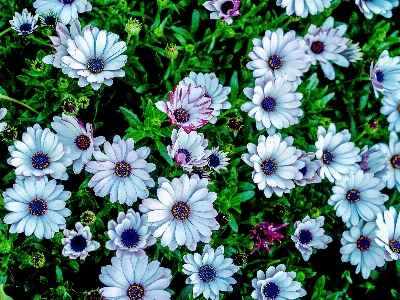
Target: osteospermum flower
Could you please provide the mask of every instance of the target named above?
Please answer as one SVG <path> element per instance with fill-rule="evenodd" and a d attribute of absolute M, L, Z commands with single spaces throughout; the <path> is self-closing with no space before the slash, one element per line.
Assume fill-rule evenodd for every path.
<path fill-rule="evenodd" d="M 252 230 L 252 236 L 249 238 L 255 240 L 252 250 L 250 254 L 252 254 L 256 249 L 260 250 L 262 245 L 270 253 L 270 249 L 267 243 L 271 243 L 273 246 L 274 240 L 277 240 L 280 244 L 281 242 L 280 238 L 281 239 L 285 237 L 281 234 L 276 231 L 280 229 L 281 228 L 286 226 L 290 223 L 285 223 L 278 226 L 274 227 L 273 223 L 266 222 L 262 222 L 261 224 L 255 226 Z"/>
<path fill-rule="evenodd" d="M 292 146 L 293 141 L 293 137 L 288 137 L 283 140 L 282 141 L 280 133 L 276 133 L 267 137 L 260 135 L 258 141 L 258 146 L 250 143 L 247 146 L 249 154 L 243 154 L 242 159 L 244 162 L 255 169 L 252 174 L 253 181 L 257 184 L 259 189 L 264 191 L 265 198 L 270 198 L 274 191 L 278 196 L 282 196 L 285 193 L 289 193 L 291 189 L 295 187 L 293 180 L 300 180 L 303 176 L 299 170 L 305 166 L 305 163 L 297 159 L 301 156 L 302 151 Z"/>
<path fill-rule="evenodd" d="M 211 97 L 211 103 L 209 107 L 213 109 L 211 115 L 213 116 L 209 123 L 216 124 L 217 118 L 220 114 L 220 110 L 225 109 L 231 108 L 231 103 L 227 101 L 228 95 L 231 91 L 231 87 L 225 87 L 221 84 L 219 84 L 219 80 L 214 73 L 208 73 L 204 74 L 200 72 L 197 74 L 191 71 L 188 77 L 184 78 L 185 83 L 189 85 L 196 86 L 205 87 L 205 97 Z"/>
<path fill-rule="evenodd" d="M 219 170 L 224 169 L 226 169 L 226 167 L 230 158 L 227 158 L 227 153 L 223 152 L 224 151 L 219 151 L 219 147 L 211 149 L 211 153 L 207 158 L 207 166 L 218 173 L 219 173 Z"/>
<path fill-rule="evenodd" d="M 70 149 L 58 141 L 58 137 L 47 128 L 43 130 L 37 123 L 32 127 L 28 127 L 26 132 L 22 134 L 22 141 L 15 141 L 14 144 L 8 147 L 11 157 L 7 160 L 8 164 L 16 167 L 15 172 L 17 178 L 23 179 L 27 177 L 33 176 L 39 179 L 47 175 L 49 175 L 56 179 L 67 180 L 68 178 L 66 171 L 67 166 L 71 165 L 72 161 L 68 156 Z"/>
<path fill-rule="evenodd" d="M 368 149 L 366 145 L 361 149 L 360 153 L 362 160 L 358 163 L 363 171 L 373 173 L 375 177 L 380 178 L 384 178 L 388 171 L 388 162 L 384 153 L 380 151 L 379 145 L 377 144 Z"/>
<path fill-rule="evenodd" d="M 257 278 L 252 280 L 252 286 L 256 289 L 251 293 L 252 299 L 265 300 L 276 300 L 282 300 L 295 299 L 306 295 L 306 291 L 301 288 L 301 283 L 293 280 L 296 276 L 296 272 L 285 272 L 286 268 L 284 264 L 280 264 L 275 268 L 274 266 L 270 266 L 265 273 L 260 270 L 257 273 Z"/>
<path fill-rule="evenodd" d="M 341 25 L 333 29 L 334 21 L 333 17 L 328 17 L 322 26 L 317 28 L 314 24 L 310 25 L 308 32 L 304 38 L 309 46 L 307 52 L 311 57 L 311 63 L 315 66 L 317 61 L 319 61 L 322 69 L 327 78 L 331 80 L 335 79 L 335 71 L 331 63 L 331 61 L 342 67 L 349 67 L 349 62 L 342 53 L 347 47 L 348 38 L 344 38 L 343 35 L 347 29 L 347 25 Z"/>
<path fill-rule="evenodd" d="M 336 184 L 332 189 L 334 194 L 328 199 L 328 204 L 334 206 L 337 216 L 342 218 L 348 227 L 355 226 L 358 224 L 360 219 L 367 221 L 371 221 L 375 220 L 378 213 L 384 210 L 384 205 L 382 204 L 390 198 L 386 195 L 379 192 L 385 187 L 385 183 L 379 178 L 374 177 L 374 173 L 365 173 L 361 170 L 359 170 L 355 173 L 351 172 L 349 174 L 348 180 L 337 181 Z"/>
<path fill-rule="evenodd" d="M 340 252 L 342 255 L 341 262 L 349 262 L 353 265 L 357 265 L 356 274 L 358 274 L 361 269 L 362 276 L 365 280 L 369 277 L 370 271 L 375 269 L 377 266 L 381 267 L 385 264 L 384 255 L 384 251 L 375 241 L 377 225 L 373 222 L 367 222 L 364 226 L 364 221 L 360 220 L 357 226 L 352 227 L 349 231 L 345 231 L 341 240 L 342 245 Z"/>
<path fill-rule="evenodd" d="M 104 30 L 99 31 L 97 27 L 88 27 L 82 30 L 81 34 L 75 35 L 74 39 L 67 40 L 67 50 L 69 55 L 62 57 L 62 63 L 71 68 L 71 71 L 67 74 L 72 78 L 79 78 L 78 85 L 83 87 L 89 84 L 94 90 L 98 90 L 103 83 L 109 86 L 112 85 L 114 77 L 121 77 L 125 76 L 125 72 L 121 69 L 125 64 L 127 60 L 127 56 L 122 54 L 126 49 L 126 43 L 122 41 L 118 42 L 119 35 L 113 33 L 109 33 Z"/>
<path fill-rule="evenodd" d="M 246 95 L 251 101 L 247 102 L 241 106 L 241 110 L 248 112 L 249 116 L 256 119 L 256 128 L 259 130 L 266 128 L 269 135 L 275 134 L 276 129 L 288 128 L 291 125 L 298 124 L 298 116 L 303 116 L 303 111 L 298 107 L 302 106 L 300 101 L 304 96 L 300 93 L 294 93 L 298 85 L 295 83 L 287 81 L 285 76 L 281 76 L 276 79 L 272 75 L 268 77 L 264 76 L 256 79 L 255 85 L 254 89 L 250 88 L 246 88 L 243 90 Z"/>
<path fill-rule="evenodd" d="M 64 246 L 62 253 L 64 256 L 68 256 L 71 259 L 75 259 L 79 257 L 82 261 L 87 257 L 88 253 L 97 249 L 101 246 L 97 241 L 91 241 L 92 236 L 89 226 L 83 226 L 80 222 L 76 222 L 75 227 L 76 231 L 72 230 L 64 229 L 63 234 L 64 232 L 65 238 L 61 239 L 61 242 Z"/>
<path fill-rule="evenodd" d="M 221 19 L 229 24 L 230 24 L 234 21 L 233 20 L 231 16 L 239 16 L 240 14 L 238 10 L 240 6 L 240 1 L 238 0 L 215 0 L 211 1 L 207 1 L 202 5 L 208 10 L 213 12 L 210 15 L 210 19 Z"/>
<path fill-rule="evenodd" d="M 22 15 L 15 11 L 15 15 L 12 20 L 9 21 L 13 29 L 18 32 L 18 35 L 22 35 L 25 36 L 31 34 L 38 27 L 36 24 L 38 20 L 39 16 L 38 15 L 32 16 L 30 12 L 25 8 L 22 12 Z"/>
<path fill-rule="evenodd" d="M 385 260 L 389 261 L 393 260 L 397 260 L 400 256 L 400 218 L 394 207 L 390 207 L 389 210 L 386 210 L 382 213 L 378 213 L 376 221 L 378 228 L 376 232 L 376 236 L 375 241 L 377 244 L 385 249 Z"/>
<path fill-rule="evenodd" d="M 184 170 L 191 172 L 194 166 L 195 167 L 199 168 L 207 165 L 207 157 L 211 154 L 211 150 L 205 150 L 208 144 L 208 140 L 204 138 L 204 134 L 194 131 L 187 133 L 182 129 L 177 130 L 173 128 L 171 139 L 173 144 L 167 146 L 167 151 L 169 156 L 174 159 L 174 161 L 181 165 Z"/>
<path fill-rule="evenodd" d="M 211 120 L 212 116 L 211 114 L 213 110 L 210 106 L 211 102 L 211 98 L 206 96 L 204 87 L 197 86 L 190 84 L 186 85 L 185 81 L 182 81 L 174 88 L 174 92 L 170 92 L 170 101 L 159 101 L 155 104 L 158 109 L 168 114 L 168 117 L 171 123 L 176 125 L 183 129 L 188 133 L 206 125 Z"/>
<path fill-rule="evenodd" d="M 314 0 L 310 1 L 304 0 L 299 1 L 291 0 L 277 0 L 277 5 L 286 8 L 286 12 L 289 16 L 294 14 L 299 17 L 306 18 L 309 14 L 314 15 L 320 12 L 324 11 L 324 9 L 330 7 L 331 0 Z"/>
<path fill-rule="evenodd" d="M 324 224 L 325 216 L 320 216 L 316 219 L 311 219 L 308 215 L 301 221 L 295 221 L 294 227 L 296 230 L 294 234 L 290 237 L 295 243 L 296 248 L 300 251 L 304 260 L 308 261 L 313 251 L 313 248 L 320 249 L 326 249 L 328 243 L 332 242 L 332 238 L 324 234 L 324 229 L 321 228 Z"/>
<path fill-rule="evenodd" d="M 53 118 L 54 122 L 51 123 L 52 128 L 57 132 L 60 142 L 64 145 L 69 147 L 71 151 L 69 152 L 68 156 L 73 162 L 73 169 L 75 174 L 80 173 L 86 163 L 90 161 L 94 151 L 100 151 L 99 146 L 105 142 L 105 138 L 101 136 L 99 137 L 93 138 L 93 126 L 89 123 L 85 125 L 75 117 L 66 115 L 63 113 L 61 119 L 58 115 Z"/>
<path fill-rule="evenodd" d="M 212 230 L 217 230 L 221 227 L 216 220 L 217 212 L 213 206 L 213 202 L 217 199 L 217 194 L 209 191 L 207 187 L 208 181 L 206 178 L 202 179 L 195 175 L 189 177 L 185 174 L 178 178 L 174 178 L 171 182 L 165 178 L 161 177 L 158 179 L 159 187 L 157 190 L 157 199 L 145 198 L 139 208 L 140 211 L 147 214 L 149 224 L 157 229 L 153 233 L 154 237 L 162 237 L 161 242 L 161 246 L 167 246 L 173 251 L 179 246 L 186 245 L 190 251 L 195 251 L 198 242 L 208 243 L 212 234 Z"/>
<path fill-rule="evenodd" d="M 110 239 L 106 244 L 106 248 L 110 250 L 116 250 L 116 258 L 128 258 L 135 256 L 138 258 L 143 258 L 146 254 L 143 249 L 156 243 L 156 240 L 152 233 L 155 229 L 147 224 L 147 215 L 141 215 L 130 208 L 126 214 L 123 212 L 119 212 L 116 223 L 114 220 L 108 221 L 108 235 Z"/>
<path fill-rule="evenodd" d="M 150 153 L 150 148 L 144 146 L 134 151 L 134 140 L 130 138 L 124 141 L 116 134 L 111 145 L 108 141 L 104 143 L 104 149 L 105 153 L 98 151 L 92 152 L 97 161 L 91 161 L 86 164 L 85 170 L 91 173 L 95 174 L 89 181 L 88 186 L 92 188 L 97 196 L 103 197 L 109 194 L 112 204 L 118 200 L 120 204 L 126 203 L 128 205 L 132 205 L 138 198 L 143 199 L 149 196 L 149 192 L 147 186 L 153 187 L 155 185 L 154 180 L 150 177 L 149 173 L 155 170 L 156 166 L 152 163 L 148 163 L 146 159 Z"/>
<path fill-rule="evenodd" d="M 5 116 L 7 113 L 7 109 L 5 108 L 0 108 L 0 120 L 2 120 Z M 7 123 L 5 122 L 0 122 L 0 132 L 2 132 L 5 128 L 7 125 Z"/>
<path fill-rule="evenodd" d="M 378 97 L 378 91 L 384 94 L 393 92 L 400 89 L 400 56 L 390 57 L 387 49 L 380 54 L 378 61 L 374 64 L 373 60 L 371 63 L 370 70 L 370 78 L 376 97 Z"/>
<path fill-rule="evenodd" d="M 281 28 L 279 28 L 274 32 L 267 30 L 262 40 L 255 38 L 253 40 L 253 51 L 249 53 L 249 56 L 252 60 L 245 65 L 251 70 L 253 70 L 253 77 L 259 77 L 272 72 L 276 78 L 286 73 L 287 81 L 293 81 L 300 83 L 300 78 L 304 73 L 308 71 L 310 65 L 311 57 L 305 53 L 306 44 L 306 40 L 296 38 L 296 34 L 293 30 L 285 34 Z"/>
<path fill-rule="evenodd" d="M 381 113 L 388 116 L 387 120 L 389 124 L 388 130 L 391 131 L 400 132 L 400 91 L 398 90 L 397 90 L 392 93 L 386 93 L 382 100 L 381 100 L 383 105 L 380 110 Z"/>
<path fill-rule="evenodd" d="M 384 1 L 376 0 L 355 0 L 355 2 L 358 6 L 360 10 L 365 16 L 368 19 L 372 19 L 372 18 L 374 14 L 378 14 L 383 16 L 387 18 L 391 18 L 392 16 L 392 9 L 397 6 L 398 6 L 399 2 L 398 0 L 382 0 Z"/>
<path fill-rule="evenodd" d="M 3 194 L 5 204 L 5 208 L 11 212 L 5 216 L 4 221 L 7 224 L 11 224 L 9 231 L 12 233 L 20 233 L 25 232 L 26 237 L 34 234 L 38 239 L 44 238 L 49 239 L 53 237 L 56 232 L 65 228 L 66 224 L 65 217 L 71 216 L 71 211 L 65 207 L 67 201 L 72 194 L 68 191 L 64 191 L 63 185 L 56 185 L 56 180 L 49 180 L 45 177 L 39 180 L 32 178 L 28 178 L 24 180 L 17 179 L 12 188 L 8 188 Z"/>
<path fill-rule="evenodd" d="M 101 273 L 99 279 L 106 287 L 101 288 L 100 292 L 106 299 L 115 300 L 137 300 L 141 299 L 156 300 L 167 300 L 171 297 L 170 293 L 164 290 L 169 286 L 172 277 L 170 269 L 161 267 L 159 261 L 153 261 L 148 264 L 148 257 L 138 258 L 134 255 L 133 257 L 120 259 L 115 257 L 111 258 L 111 264 L 101 268 Z"/>
<path fill-rule="evenodd" d="M 299 170 L 302 174 L 303 178 L 299 180 L 294 180 L 294 182 L 298 185 L 303 186 L 307 184 L 317 183 L 321 183 L 321 179 L 318 174 L 318 171 L 322 164 L 321 160 L 311 160 L 315 157 L 315 153 L 311 152 L 305 153 L 307 152 L 302 151 L 302 153 L 300 157 L 299 156 L 299 160 L 304 162 L 305 166 Z"/>
<path fill-rule="evenodd" d="M 58 15 L 59 18 L 64 25 L 68 24 L 74 19 L 78 19 L 78 13 L 83 13 L 87 11 L 92 11 L 92 6 L 88 0 L 37 0 L 33 3 L 33 7 L 36 8 L 36 13 L 38 14 L 47 13 L 51 11 Z"/>
<path fill-rule="evenodd" d="M 233 290 L 231 284 L 235 284 L 236 280 L 232 278 L 232 275 L 238 271 L 239 267 L 234 265 L 232 258 L 224 258 L 224 246 L 220 246 L 215 250 L 208 244 L 204 247 L 202 255 L 198 253 L 190 254 L 186 254 L 183 258 L 186 264 L 182 265 L 182 272 L 189 276 L 184 283 L 189 284 L 193 284 L 193 297 L 196 298 L 202 294 L 206 299 L 219 300 L 219 291 L 227 291 L 229 292 Z"/>
<path fill-rule="evenodd" d="M 381 143 L 380 142 L 379 147 L 380 151 L 386 155 L 386 160 L 388 168 L 387 174 L 381 179 L 386 182 L 386 186 L 390 189 L 394 188 L 396 186 L 397 190 L 400 191 L 400 144 L 397 133 L 391 131 L 390 135 L 390 139 L 388 145 Z"/>
<path fill-rule="evenodd" d="M 359 60 L 362 60 L 363 54 L 361 51 L 361 48 L 357 45 L 359 45 L 358 41 L 357 43 L 352 43 L 352 40 L 349 40 L 346 45 L 348 47 L 339 54 L 343 55 L 349 62 L 355 62 Z"/>
<path fill-rule="evenodd" d="M 320 169 L 320 176 L 323 180 L 326 177 L 330 182 L 346 180 L 350 171 L 353 172 L 360 168 L 357 162 L 361 161 L 361 158 L 359 154 L 360 150 L 353 142 L 349 142 L 351 135 L 347 129 L 343 130 L 340 132 L 336 132 L 336 128 L 335 124 L 331 123 L 327 131 L 320 125 L 317 132 L 318 140 L 315 144 L 317 149 L 316 154 L 316 158 L 322 160 L 322 165 Z"/>

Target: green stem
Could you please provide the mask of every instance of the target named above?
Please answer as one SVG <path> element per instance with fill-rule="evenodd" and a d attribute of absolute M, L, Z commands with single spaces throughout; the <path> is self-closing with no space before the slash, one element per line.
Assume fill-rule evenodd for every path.
<path fill-rule="evenodd" d="M 26 104 L 20 101 L 9 97 L 4 95 L 0 94 L 0 98 L 14 102 L 26 107 L 27 108 L 31 110 L 39 115 L 40 113 Z"/>
<path fill-rule="evenodd" d="M 0 33 L 0 37 L 1 36 L 12 30 L 12 27 L 10 27 Z"/>
<path fill-rule="evenodd" d="M 132 35 L 130 34 L 129 33 L 126 41 L 126 46 L 128 46 Z"/>

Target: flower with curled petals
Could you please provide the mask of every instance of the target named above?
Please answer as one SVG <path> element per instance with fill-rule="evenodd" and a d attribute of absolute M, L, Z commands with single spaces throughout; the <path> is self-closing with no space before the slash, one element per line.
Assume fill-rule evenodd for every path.
<path fill-rule="evenodd" d="M 389 124 L 388 130 L 391 131 L 400 132 L 400 90 L 397 90 L 392 93 L 386 93 L 382 99 L 382 101 L 381 99 L 383 105 L 380 110 L 381 113 L 388 116 L 387 120 Z"/>
<path fill-rule="evenodd" d="M 375 65 L 372 60 L 370 68 L 370 80 L 374 89 L 375 97 L 378 97 L 378 91 L 383 94 L 392 93 L 400 89 L 400 56 L 389 57 L 389 52 L 385 49 L 380 55 Z"/>
<path fill-rule="evenodd" d="M 396 213 L 396 209 L 392 206 L 387 210 L 383 211 L 382 213 L 378 213 L 376 221 L 378 228 L 379 229 L 375 231 L 376 235 L 375 241 L 377 244 L 385 249 L 385 260 L 389 261 L 396 260 L 400 257 L 400 220 L 399 213 Z"/>
<path fill-rule="evenodd" d="M 386 184 L 387 188 L 392 189 L 396 187 L 399 192 L 400 190 L 400 144 L 398 136 L 396 132 L 390 132 L 390 139 L 388 145 L 381 143 L 379 144 L 379 148 L 381 152 L 385 154 L 388 168 L 387 174 L 382 179 Z"/>
<path fill-rule="evenodd" d="M 211 1 L 207 1 L 202 5 L 208 10 L 213 12 L 210 15 L 210 19 L 221 19 L 226 22 L 230 25 L 233 21 L 232 17 L 230 16 L 239 16 L 240 14 L 238 10 L 240 6 L 240 1 L 238 0 L 213 0 Z"/>
<path fill-rule="evenodd" d="M 305 186 L 306 184 L 319 183 L 321 182 L 321 179 L 318 174 L 318 171 L 322 164 L 321 160 L 311 160 L 315 157 L 315 153 L 311 152 L 305 153 L 307 152 L 302 151 L 302 153 L 300 157 L 299 156 L 299 160 L 304 162 L 305 166 L 298 171 L 302 172 L 303 178 L 299 180 L 293 180 L 296 184 L 301 186 Z"/>
<path fill-rule="evenodd" d="M 274 240 L 276 240 L 280 243 L 281 243 L 280 239 L 285 237 L 284 236 L 276 231 L 280 229 L 281 228 L 286 226 L 290 223 L 285 223 L 278 226 L 274 227 L 273 223 L 266 222 L 262 222 L 261 224 L 255 226 L 252 230 L 252 236 L 249 238 L 255 240 L 252 250 L 250 254 L 252 254 L 257 248 L 258 252 L 261 248 L 262 245 L 270 253 L 270 249 L 267 243 L 271 243 L 273 246 Z"/>
<path fill-rule="evenodd" d="M 7 113 L 7 109 L 5 108 L 0 108 L 0 120 L 2 120 L 5 116 Z M 0 132 L 2 132 L 5 128 L 7 125 L 7 123 L 5 122 L 0 122 Z"/>
<path fill-rule="evenodd" d="M 391 18 L 392 16 L 392 9 L 400 4 L 398 0 L 355 0 L 355 4 L 357 4 L 360 10 L 365 16 L 368 19 L 372 19 L 375 13 L 383 16 L 386 18 Z"/>
<path fill-rule="evenodd" d="M 12 20 L 9 21 L 11 25 L 12 29 L 13 29 L 18 32 L 19 35 L 26 36 L 32 33 L 38 26 L 37 24 L 36 26 L 37 20 L 38 22 L 39 15 L 32 16 L 30 12 L 25 8 L 22 12 L 22 15 L 15 11 L 15 15 Z"/>
<path fill-rule="evenodd" d="M 368 145 L 361 148 L 360 155 L 362 159 L 358 164 L 360 165 L 361 169 L 365 172 L 369 172 L 374 174 L 374 176 L 381 179 L 385 177 L 388 171 L 388 162 L 384 153 L 380 151 L 379 145 L 377 144 L 368 149 Z"/>
<path fill-rule="evenodd" d="M 290 16 L 294 14 L 299 17 L 306 18 L 309 14 L 314 15 L 320 12 L 324 11 L 325 8 L 329 8 L 331 4 L 331 0 L 298 0 L 300 1 L 294 0 L 277 0 L 277 5 L 286 8 L 286 14 Z"/>

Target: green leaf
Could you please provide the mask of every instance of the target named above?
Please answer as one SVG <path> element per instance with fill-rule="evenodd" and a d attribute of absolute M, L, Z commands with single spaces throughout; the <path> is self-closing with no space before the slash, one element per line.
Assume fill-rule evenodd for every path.
<path fill-rule="evenodd" d="M 70 266 L 74 273 L 79 271 L 79 265 L 77 261 L 73 260 L 69 260 L 68 265 Z"/>
<path fill-rule="evenodd" d="M 143 123 L 141 122 L 136 114 L 129 110 L 123 107 L 119 107 L 124 117 L 133 128 L 141 128 L 143 127 Z"/>
<path fill-rule="evenodd" d="M 63 281 L 63 276 L 61 268 L 57 265 L 55 270 L 56 274 L 56 280 L 58 283 L 62 283 Z"/>
<path fill-rule="evenodd" d="M 314 300 L 319 300 L 326 293 L 324 289 L 325 283 L 325 275 L 322 275 L 317 281 L 314 287 L 314 292 L 311 299 Z"/>
<path fill-rule="evenodd" d="M 232 99 L 236 99 L 238 92 L 239 88 L 238 79 L 238 74 L 236 70 L 235 70 L 231 78 L 229 86 L 230 86 L 232 90 L 230 94 L 230 98 Z"/>
<path fill-rule="evenodd" d="M 0 284 L 0 300 L 12 300 L 14 299 L 9 296 L 5 294 L 4 289 L 4 284 Z"/>
<path fill-rule="evenodd" d="M 162 157 L 164 157 L 167 162 L 172 166 L 173 165 L 173 161 L 171 157 L 168 155 L 167 148 L 158 138 L 156 139 L 155 140 L 156 144 L 159 151 Z"/>
<path fill-rule="evenodd" d="M 231 214 L 230 213 L 229 219 L 229 223 L 228 223 L 232 230 L 237 233 L 238 231 L 238 225 L 233 215 Z"/>
<path fill-rule="evenodd" d="M 136 143 L 147 136 L 146 132 L 142 129 L 134 130 L 136 129 L 128 128 L 127 131 L 128 133 L 123 137 L 126 138 L 132 138 Z"/>
<path fill-rule="evenodd" d="M 187 285 L 187 286 L 183 288 L 179 294 L 176 299 L 179 300 L 186 300 L 190 298 L 190 297 L 193 293 L 193 285 Z"/>
<path fill-rule="evenodd" d="M 194 42 L 194 40 L 190 32 L 183 28 L 174 26 L 171 26 L 171 29 L 182 36 L 183 37 L 187 40 L 192 40 L 190 41 Z"/>
<path fill-rule="evenodd" d="M 200 14 L 198 10 L 194 9 L 194 10 L 192 14 L 191 28 L 191 33 L 193 34 L 198 30 L 200 22 Z"/>
<path fill-rule="evenodd" d="M 400 299 L 400 293 L 397 291 L 393 289 L 391 289 L 391 293 L 394 299 Z"/>

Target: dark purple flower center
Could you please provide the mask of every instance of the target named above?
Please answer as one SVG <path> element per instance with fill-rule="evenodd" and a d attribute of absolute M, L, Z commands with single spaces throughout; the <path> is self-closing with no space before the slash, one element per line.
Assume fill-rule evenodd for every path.
<path fill-rule="evenodd" d="M 200 179 L 207 178 L 208 178 L 208 175 L 206 171 L 205 171 L 201 168 L 192 168 L 194 169 L 190 172 L 189 176 L 194 175 L 194 174 L 198 175 Z"/>
<path fill-rule="evenodd" d="M 87 246 L 87 242 L 85 238 L 81 235 L 75 235 L 71 240 L 71 249 L 75 252 L 82 252 Z"/>
<path fill-rule="evenodd" d="M 127 163 L 123 161 L 119 162 L 118 162 L 115 167 L 115 174 L 119 177 L 123 178 L 128 177 L 131 173 L 131 168 L 130 164 Z"/>
<path fill-rule="evenodd" d="M 188 205 L 184 202 L 182 201 L 178 201 L 180 202 L 176 202 L 172 207 L 171 212 L 173 217 L 177 220 L 184 220 L 188 218 L 190 214 L 190 209 Z"/>
<path fill-rule="evenodd" d="M 130 248 L 136 247 L 140 240 L 140 236 L 138 232 L 132 228 L 128 228 L 123 231 L 121 235 L 121 241 L 125 247 Z"/>
<path fill-rule="evenodd" d="M 313 240 L 313 236 L 311 232 L 309 230 L 305 229 L 299 232 L 298 238 L 301 244 L 308 244 Z"/>
<path fill-rule="evenodd" d="M 216 277 L 216 271 L 213 266 L 209 265 L 205 265 L 201 267 L 200 267 L 198 271 L 198 274 L 200 278 L 200 280 L 206 283 L 213 281 Z"/>
<path fill-rule="evenodd" d="M 221 6 L 221 11 L 225 14 L 227 14 L 229 10 L 234 8 L 234 5 L 232 1 L 228 1 L 224 2 Z"/>
<path fill-rule="evenodd" d="M 268 300 L 272 300 L 276 299 L 279 295 L 280 293 L 280 289 L 278 285 L 274 282 L 268 282 L 270 283 L 266 284 L 262 290 L 263 296 L 267 298 Z"/>
<path fill-rule="evenodd" d="M 400 167 L 400 154 L 396 154 L 398 155 L 394 155 L 391 159 L 390 161 L 392 166 L 393 166 L 393 168 L 399 169 Z"/>
<path fill-rule="evenodd" d="M 127 290 L 127 296 L 132 300 L 141 300 L 144 295 L 144 288 L 139 284 L 133 283 L 135 284 L 130 285 L 128 289 Z"/>
<path fill-rule="evenodd" d="M 275 174 L 278 168 L 277 164 L 276 163 L 273 159 L 268 159 L 264 161 L 263 161 L 261 165 L 261 168 L 265 175 L 271 175 Z"/>
<path fill-rule="evenodd" d="M 180 108 L 181 109 L 176 109 L 173 114 L 175 118 L 178 123 L 184 123 L 188 121 L 190 117 L 190 115 L 187 110 Z"/>
<path fill-rule="evenodd" d="M 306 175 L 307 171 L 307 167 L 306 166 L 304 167 L 299 170 L 302 174 L 304 177 Z"/>
<path fill-rule="evenodd" d="M 22 34 L 25 35 L 29 34 L 29 31 L 30 33 L 32 27 L 31 24 L 27 23 L 25 23 L 21 25 L 20 28 L 19 28 Z"/>
<path fill-rule="evenodd" d="M 394 252 L 398 254 L 400 254 L 400 240 L 398 239 L 392 239 L 389 244 L 390 249 Z"/>
<path fill-rule="evenodd" d="M 97 57 L 95 57 L 88 60 L 87 65 L 88 70 L 92 73 L 97 74 L 103 71 L 105 65 L 102 59 Z"/>
<path fill-rule="evenodd" d="M 323 43 L 319 41 L 316 41 L 312 43 L 311 47 L 311 51 L 316 54 L 319 54 L 323 52 L 324 50 L 324 45 Z"/>
<path fill-rule="evenodd" d="M 61 0 L 59 1 L 63 4 L 71 4 L 76 0 Z"/>
<path fill-rule="evenodd" d="M 85 135 L 80 135 L 76 138 L 75 142 L 76 146 L 81 150 L 87 150 L 90 146 L 90 138 Z"/>
<path fill-rule="evenodd" d="M 277 70 L 281 68 L 283 64 L 283 61 L 281 57 L 277 55 L 273 55 L 269 58 L 268 63 L 269 67 L 273 70 Z"/>
<path fill-rule="evenodd" d="M 335 157 L 333 153 L 332 152 L 332 151 L 326 149 L 326 150 L 323 151 L 323 163 L 326 164 L 332 164 L 334 160 Z"/>
<path fill-rule="evenodd" d="M 212 153 L 214 154 L 212 154 L 207 158 L 208 164 L 210 167 L 214 167 L 215 168 L 219 166 L 220 164 L 220 159 L 217 154 Z"/>
<path fill-rule="evenodd" d="M 360 201 L 360 192 L 358 190 L 352 189 L 353 190 L 349 190 L 346 195 L 346 199 L 351 203 L 358 203 L 356 202 Z"/>
<path fill-rule="evenodd" d="M 371 246 L 371 240 L 366 236 L 362 236 L 358 238 L 356 244 L 357 244 L 357 248 L 361 250 L 361 251 L 365 251 L 369 249 Z"/>
<path fill-rule="evenodd" d="M 185 156 L 185 162 L 188 163 L 191 159 L 191 154 L 188 150 L 183 148 L 179 148 L 177 152 L 179 153 L 177 154 L 183 153 Z"/>
<path fill-rule="evenodd" d="M 51 27 L 55 27 L 56 26 L 56 22 L 57 20 L 55 16 L 49 15 L 50 16 L 45 16 L 43 19 L 43 23 L 47 26 Z"/>
<path fill-rule="evenodd" d="M 375 72 L 376 76 L 376 80 L 380 83 L 382 83 L 384 79 L 384 75 L 383 72 L 382 72 L 378 70 L 378 71 Z"/>
<path fill-rule="evenodd" d="M 46 154 L 41 151 L 40 151 L 36 153 L 31 157 L 31 163 L 34 168 L 40 170 L 44 169 L 48 167 L 50 163 L 50 157 Z"/>
<path fill-rule="evenodd" d="M 45 201 L 41 198 L 36 198 L 31 201 L 28 204 L 29 213 L 32 215 L 36 216 L 40 216 L 44 215 L 47 210 L 47 206 Z"/>
<path fill-rule="evenodd" d="M 261 103 L 261 106 L 265 111 L 270 112 L 274 111 L 276 107 L 276 100 L 274 98 L 267 96 L 269 97 L 264 98 Z"/>

